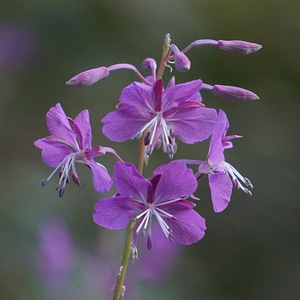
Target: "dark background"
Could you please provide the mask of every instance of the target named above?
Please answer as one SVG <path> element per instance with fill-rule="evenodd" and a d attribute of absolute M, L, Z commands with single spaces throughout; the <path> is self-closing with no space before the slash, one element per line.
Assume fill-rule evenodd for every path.
<path fill-rule="evenodd" d="M 184 75 L 174 71 L 178 83 L 199 78 L 206 82 L 240 86 L 256 92 L 261 98 L 257 102 L 238 104 L 219 99 L 203 92 L 204 101 L 208 107 L 224 108 L 230 120 L 230 134 L 240 134 L 244 137 L 234 142 L 235 147 L 226 154 L 226 158 L 243 174 L 251 179 L 254 185 L 253 197 L 249 197 L 239 190 L 234 190 L 231 202 L 227 210 L 220 214 L 213 213 L 205 178 L 196 195 L 201 198 L 196 209 L 206 218 L 208 230 L 204 239 L 197 244 L 181 249 L 181 254 L 170 264 L 171 275 L 163 281 L 154 283 L 138 280 L 134 287 L 128 287 L 128 299 L 203 299 L 207 300 L 240 299 L 296 299 L 300 296 L 299 221 L 300 206 L 299 187 L 299 155 L 300 6 L 298 0 L 279 1 L 265 0 L 225 1 L 207 0 L 129 1 L 63 0 L 25 1 L 11 0 L 0 3 L 0 140 L 1 146 L 0 197 L 0 299 L 65 299 L 67 294 L 69 299 L 109 299 L 97 284 L 109 277 L 108 272 L 117 273 L 125 232 L 110 232 L 96 226 L 92 220 L 93 204 L 102 197 L 93 190 L 89 171 L 79 166 L 78 170 L 83 186 L 69 185 L 63 198 L 59 199 L 54 189 L 55 179 L 42 189 L 39 184 L 52 170 L 41 162 L 40 151 L 34 147 L 33 141 L 48 134 L 45 122 L 45 113 L 59 101 L 69 116 L 74 117 L 83 109 L 89 108 L 94 136 L 93 143 L 114 147 L 128 161 L 135 162 L 136 142 L 132 141 L 122 144 L 113 144 L 102 135 L 99 120 L 116 106 L 121 89 L 137 78 L 130 71 L 115 72 L 108 78 L 89 88 L 78 89 L 66 86 L 64 82 L 74 75 L 86 69 L 123 62 L 138 66 L 145 57 L 160 58 L 164 35 L 169 32 L 173 42 L 181 49 L 192 41 L 200 38 L 249 40 L 263 45 L 263 50 L 250 56 L 241 57 L 222 52 L 210 47 L 193 49 L 187 54 L 192 62 L 192 70 Z M 40 228 L 43 224 L 59 219 L 70 232 L 76 259 L 66 286 L 52 285 L 39 273 Z M 116 264 L 108 271 L 86 268 L 87 259 L 94 268 L 103 252 L 114 253 Z M 206 156 L 207 144 L 188 146 L 180 144 L 177 157 Z M 167 162 L 167 157 L 160 152 L 156 152 L 150 162 L 150 172 L 160 163 Z M 99 160 L 111 171 L 114 160 L 107 156 Z M 135 263 L 128 268 L 135 270 Z"/>

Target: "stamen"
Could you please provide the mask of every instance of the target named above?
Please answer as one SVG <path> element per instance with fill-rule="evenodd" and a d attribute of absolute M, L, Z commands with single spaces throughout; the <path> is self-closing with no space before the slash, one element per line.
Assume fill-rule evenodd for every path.
<path fill-rule="evenodd" d="M 131 138 L 136 140 L 140 139 L 143 134 L 143 132 L 141 131 L 138 132 Z"/>
<path fill-rule="evenodd" d="M 156 210 L 157 210 L 162 214 L 172 219 L 172 220 L 176 220 L 176 217 L 175 216 L 170 214 L 163 210 L 157 207 L 156 206 Z"/>
<path fill-rule="evenodd" d="M 153 123 L 157 121 L 156 118 L 157 120 L 157 116 L 156 116 L 143 126 L 142 129 L 137 132 L 132 138 L 133 139 L 138 139 L 142 137 L 144 131 L 148 128 L 150 128 Z"/>
<path fill-rule="evenodd" d="M 241 182 L 245 184 L 248 187 L 253 188 L 253 186 L 249 179 L 245 177 L 242 176 L 233 166 L 226 162 L 223 162 L 220 164 L 222 168 L 223 166 L 224 171 L 228 173 L 231 177 L 235 187 L 239 189 L 241 189 L 247 194 L 251 196 L 252 194 L 252 192 L 241 184 Z"/>
<path fill-rule="evenodd" d="M 63 195 L 65 190 L 65 187 L 63 187 L 59 190 L 59 194 L 58 192 L 60 199 Z"/>
<path fill-rule="evenodd" d="M 175 151 L 174 153 L 174 149 L 173 145 L 169 144 L 167 146 L 167 152 L 169 156 L 170 159 L 172 159 L 174 155 Z"/>
<path fill-rule="evenodd" d="M 148 208 L 147 210 L 146 210 L 136 217 L 137 219 L 143 217 L 141 216 L 145 215 L 141 222 L 136 230 L 136 234 L 139 234 L 140 231 L 143 226 L 145 230 L 146 229 L 148 224 L 150 212 Z"/>
<path fill-rule="evenodd" d="M 163 232 L 168 239 L 170 234 L 170 229 L 166 222 L 164 220 L 156 210 L 155 209 L 153 213 L 155 214 L 155 215 Z"/>
<path fill-rule="evenodd" d="M 47 179 L 43 179 L 40 184 L 41 184 L 42 188 L 43 187 L 47 184 L 48 180 Z"/>

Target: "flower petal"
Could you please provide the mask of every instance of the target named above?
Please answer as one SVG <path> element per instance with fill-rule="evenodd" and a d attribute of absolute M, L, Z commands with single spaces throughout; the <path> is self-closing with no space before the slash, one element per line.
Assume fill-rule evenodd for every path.
<path fill-rule="evenodd" d="M 117 142 L 123 142 L 132 139 L 142 128 L 148 120 L 135 109 L 136 108 L 126 107 L 113 112 L 108 113 L 102 120 L 102 122 L 104 125 L 102 129 L 103 134 L 111 140 Z"/>
<path fill-rule="evenodd" d="M 215 164 L 225 160 L 224 155 L 223 153 L 224 149 L 222 142 L 222 137 L 223 139 L 226 135 L 227 131 L 229 127 L 229 122 L 226 115 L 224 111 L 220 110 L 218 114 L 215 128 L 211 138 L 209 149 L 208 157 L 209 161 L 213 162 Z"/>
<path fill-rule="evenodd" d="M 202 81 L 200 80 L 196 80 L 192 81 L 176 85 L 172 87 L 166 89 L 163 93 L 163 109 L 166 109 L 168 106 L 174 102 L 178 105 L 182 104 L 184 101 L 189 100 L 199 101 L 201 98 L 201 96 L 199 100 L 199 96 L 195 99 L 193 99 L 197 96 L 195 95 L 200 95 L 199 91 L 200 91 L 202 85 Z"/>
<path fill-rule="evenodd" d="M 184 245 L 188 245 L 196 242 L 203 238 L 206 230 L 205 219 L 199 215 L 196 211 L 192 209 L 187 207 L 186 205 L 182 205 L 180 201 L 171 205 L 166 211 L 174 216 L 175 216 L 176 220 L 170 219 L 165 218 L 166 223 L 169 225 L 174 235 L 174 240 L 179 243 Z"/>
<path fill-rule="evenodd" d="M 211 191 L 211 195 L 213 206 L 215 212 L 221 212 L 228 206 L 232 192 L 232 182 L 229 177 L 226 173 L 217 173 L 213 174 L 209 174 L 208 176 L 210 189 Z"/>
<path fill-rule="evenodd" d="M 117 161 L 115 165 L 114 172 L 114 178 L 115 184 L 119 193 L 123 196 L 134 197 L 143 201 L 145 199 L 149 186 L 151 186 L 151 183 L 138 173 L 136 169 L 133 164 L 121 162 Z"/>
<path fill-rule="evenodd" d="M 60 104 L 61 103 L 57 103 L 55 107 L 50 108 L 46 115 L 46 122 L 50 133 L 61 142 L 67 144 L 71 146 L 75 149 L 77 149 L 76 135 L 73 131 L 63 109 Z"/>
<path fill-rule="evenodd" d="M 53 141 L 48 138 L 43 138 L 34 142 L 34 145 L 40 149 L 42 149 L 42 159 L 44 163 L 51 167 L 57 167 L 63 160 L 68 155 L 72 153 L 72 152 L 69 147 L 63 144 Z"/>
<path fill-rule="evenodd" d="M 191 169 L 187 168 L 185 163 L 179 161 L 175 161 L 159 167 L 153 172 L 153 177 L 158 174 L 162 174 L 161 178 L 157 185 L 154 198 L 156 205 L 163 201 L 165 201 L 179 198 L 184 196 L 188 197 L 194 193 L 197 188 L 197 181 Z"/>
<path fill-rule="evenodd" d="M 108 198 L 100 200 L 95 204 L 94 208 L 96 212 L 93 215 L 93 219 L 95 223 L 108 229 L 116 230 L 125 228 L 128 224 L 130 220 L 133 216 L 137 215 L 140 210 L 138 207 L 139 202 L 126 197 L 118 196 L 120 197 Z"/>
<path fill-rule="evenodd" d="M 138 107 L 149 110 L 149 104 L 152 108 L 153 106 L 152 90 L 152 86 L 149 86 L 143 83 L 135 82 L 133 82 L 133 83 L 124 88 L 121 93 L 120 99 L 120 103 L 124 104 L 127 106 Z"/>
<path fill-rule="evenodd" d="M 95 160 L 91 159 L 87 162 L 87 165 L 91 168 L 93 175 L 93 181 L 94 187 L 97 191 L 101 193 L 109 191 L 113 183 L 111 178 L 106 169 L 103 165 L 98 163 Z"/>
<path fill-rule="evenodd" d="M 79 143 L 79 147 L 83 150 L 92 148 L 91 144 L 92 140 L 92 133 L 90 123 L 89 114 L 88 110 L 82 110 L 84 111 L 80 112 L 74 120 L 74 132 L 77 134 Z"/>
<path fill-rule="evenodd" d="M 202 141 L 208 138 L 212 133 L 214 129 L 216 120 L 217 114 L 215 109 L 201 107 L 197 104 L 196 108 L 191 101 L 190 105 L 186 105 L 179 108 L 176 111 L 173 116 L 168 116 L 167 123 L 172 127 L 175 134 L 182 141 L 187 144 L 191 144 Z"/>

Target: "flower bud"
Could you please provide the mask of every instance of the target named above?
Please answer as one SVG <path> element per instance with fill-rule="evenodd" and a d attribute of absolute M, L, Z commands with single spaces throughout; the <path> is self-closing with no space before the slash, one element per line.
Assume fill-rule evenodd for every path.
<path fill-rule="evenodd" d="M 233 54 L 242 55 L 247 55 L 254 52 L 259 51 L 262 47 L 261 45 L 254 43 L 238 40 L 224 41 L 226 40 L 219 40 L 217 46 L 220 49 L 229 52 Z"/>
<path fill-rule="evenodd" d="M 76 87 L 86 87 L 91 85 L 104 78 L 109 76 L 109 72 L 107 68 L 105 67 L 98 67 L 100 68 L 91 69 L 80 73 L 72 78 L 68 81 L 67 80 L 66 84 L 69 85 Z"/>
<path fill-rule="evenodd" d="M 190 60 L 188 58 L 183 52 L 179 52 L 174 55 L 175 66 L 176 68 L 179 72 L 186 72 L 190 70 L 191 64 Z"/>
<path fill-rule="evenodd" d="M 156 61 L 152 58 L 146 58 L 142 63 L 142 68 L 147 72 L 152 72 L 156 70 L 157 66 Z"/>
<path fill-rule="evenodd" d="M 180 72 L 186 72 L 190 70 L 191 64 L 190 60 L 188 58 L 183 52 L 178 49 L 176 45 L 172 44 L 171 45 L 170 47 L 174 53 L 174 61 L 176 69 Z"/>
<path fill-rule="evenodd" d="M 214 95 L 233 101 L 238 102 L 242 102 L 254 100 L 258 100 L 259 98 L 256 94 L 248 90 L 239 87 L 220 85 L 214 85 L 212 90 L 211 90 Z"/>

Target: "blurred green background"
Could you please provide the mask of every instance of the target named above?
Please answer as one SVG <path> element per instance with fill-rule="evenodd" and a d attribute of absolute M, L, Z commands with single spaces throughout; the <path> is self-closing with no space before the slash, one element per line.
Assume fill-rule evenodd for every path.
<path fill-rule="evenodd" d="M 84 168 L 78 168 L 82 188 L 70 183 L 63 198 L 59 199 L 54 189 L 55 179 L 42 189 L 39 184 L 52 170 L 42 163 L 39 149 L 34 148 L 33 141 L 49 134 L 45 122 L 45 113 L 59 101 L 68 115 L 74 118 L 82 109 L 89 108 L 94 136 L 93 143 L 114 147 L 126 161 L 135 162 L 136 142 L 113 144 L 102 135 L 99 120 L 116 106 L 121 89 L 137 78 L 130 71 L 115 72 L 108 78 L 91 87 L 82 89 L 67 87 L 64 82 L 85 69 L 122 62 L 128 62 L 138 67 L 145 57 L 160 58 L 164 35 L 169 32 L 174 43 L 181 49 L 194 40 L 202 38 L 223 39 L 240 39 L 263 44 L 261 52 L 245 57 L 235 56 L 209 47 L 192 49 L 188 54 L 192 62 L 192 70 L 184 75 L 174 71 L 178 82 L 200 78 L 205 82 L 240 86 L 252 90 L 260 96 L 260 100 L 252 103 L 237 104 L 202 93 L 207 107 L 224 108 L 230 120 L 229 134 L 242 134 L 243 138 L 234 142 L 235 147 L 226 154 L 227 160 L 254 183 L 254 189 L 252 198 L 235 189 L 229 207 L 221 214 L 213 213 L 206 181 L 201 182 L 197 195 L 201 200 L 197 205 L 197 211 L 206 219 L 208 228 L 204 239 L 198 243 L 181 249 L 181 254 L 170 264 L 171 272 L 169 277 L 155 283 L 139 280 L 128 289 L 128 299 L 203 299 L 207 300 L 298 299 L 300 294 L 299 173 L 300 23 L 300 4 L 298 0 L 277 1 L 273 0 L 230 0 L 226 1 L 208 0 L 127 1 L 73 0 L 11 0 L 0 3 L 0 134 L 1 150 L 0 193 L 1 197 L 0 220 L 0 299 L 110 299 L 111 292 L 102 291 L 100 285 L 112 274 L 116 275 L 123 245 L 124 232 L 110 232 L 96 226 L 92 221 L 93 205 L 102 197 L 93 190 L 90 172 Z M 45 223 L 57 220 L 65 225 L 71 236 L 74 257 L 67 282 L 63 285 L 51 283 L 40 273 L 39 262 L 41 243 L 40 232 Z M 179 143 L 178 157 L 206 157 L 207 143 L 189 147 Z M 167 157 L 160 152 L 156 152 L 148 165 L 151 171 L 160 163 L 167 162 Z M 106 272 L 103 266 L 95 269 L 100 257 L 107 262 L 114 258 L 115 264 Z M 112 170 L 114 160 L 107 156 L 99 160 Z M 128 267 L 137 273 L 134 263 Z"/>

